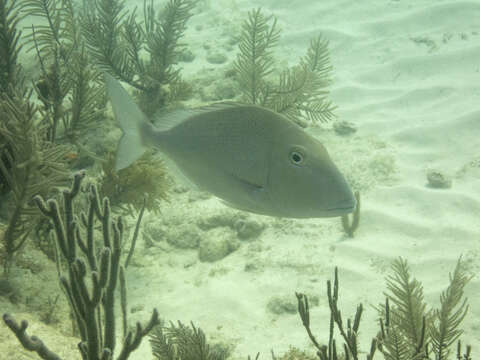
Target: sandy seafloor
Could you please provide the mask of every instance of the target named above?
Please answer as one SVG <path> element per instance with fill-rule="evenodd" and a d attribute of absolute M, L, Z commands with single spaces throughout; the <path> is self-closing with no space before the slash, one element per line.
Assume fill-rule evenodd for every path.
<path fill-rule="evenodd" d="M 340 278 L 340 305 L 345 316 L 352 316 L 359 301 L 365 306 L 360 338 L 363 350 L 367 351 L 378 328 L 377 313 L 371 306 L 384 301 L 385 280 L 392 260 L 399 256 L 408 260 L 413 274 L 424 284 L 425 300 L 433 306 L 438 306 L 440 293 L 448 284 L 448 276 L 462 253 L 471 272 L 477 274 L 465 289 L 471 307 L 463 325 L 463 342 L 473 345 L 474 357 L 480 350 L 480 161 L 480 1 L 386 1 L 316 1 L 294 0 L 234 1 L 200 1 L 198 13 L 192 18 L 184 41 L 196 57 L 192 63 L 182 63 L 184 78 L 199 83 L 202 91 L 189 103 L 196 105 L 209 101 L 208 94 L 223 86 L 224 72 L 235 58 L 236 48 L 234 39 L 248 10 L 260 6 L 266 14 L 274 13 L 283 32 L 276 54 L 280 67 L 295 64 L 306 51 L 310 39 L 320 33 L 329 40 L 334 74 L 331 97 L 336 105 L 339 119 L 351 122 L 359 129 L 353 136 L 337 136 L 328 125 L 313 126 L 307 130 L 324 142 L 332 157 L 362 197 L 361 225 L 353 239 L 344 236 L 338 219 L 291 220 L 248 215 L 267 226 L 259 238 L 242 242 L 238 250 L 221 260 L 213 263 L 199 261 L 197 251 L 177 249 L 163 242 L 161 237 L 195 233 L 202 239 L 214 236 L 235 237 L 233 230 L 220 224 L 209 232 L 199 229 L 197 224 L 220 214 L 238 216 L 214 198 L 206 198 L 192 191 L 174 195 L 172 203 L 163 205 L 163 216 L 148 214 L 143 226 L 158 235 L 154 247 L 147 248 L 141 240 L 128 273 L 130 320 L 146 320 L 154 306 L 166 320 L 193 321 L 205 331 L 212 343 L 221 342 L 232 345 L 232 359 L 242 359 L 261 351 L 261 359 L 270 359 L 270 349 L 281 355 L 290 345 L 313 350 L 297 314 L 274 314 L 266 308 L 273 297 L 287 297 L 295 305 L 295 290 L 319 296 L 319 305 L 311 308 L 312 329 L 321 342 L 328 340 L 328 310 L 325 281 L 332 278 L 334 266 L 338 266 Z M 2 300 L 1 306 L 19 317 L 31 320 L 31 332 L 41 337 L 51 348 L 73 360 L 77 340 L 68 336 L 68 321 L 59 328 L 43 325 L 28 305 L 14 306 Z M 1 323 L 0 330 L 2 359 L 31 359 L 34 355 L 15 351 L 16 340 Z M 453 178 L 451 189 L 435 189 L 427 187 L 426 174 L 429 169 L 436 169 Z M 56 286 L 54 269 L 29 278 Z M 152 359 L 150 348 L 146 340 L 131 359 Z M 229 60 L 221 65 L 210 64 L 205 58 L 213 52 L 223 53 Z"/>

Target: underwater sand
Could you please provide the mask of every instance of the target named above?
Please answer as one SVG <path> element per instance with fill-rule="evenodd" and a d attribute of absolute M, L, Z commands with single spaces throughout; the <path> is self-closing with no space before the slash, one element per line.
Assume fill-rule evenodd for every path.
<path fill-rule="evenodd" d="M 329 40 L 334 74 L 331 97 L 338 106 L 338 119 L 354 123 L 358 130 L 354 135 L 342 137 L 335 134 L 330 125 L 314 126 L 307 130 L 323 141 L 335 162 L 362 196 L 361 224 L 353 240 L 344 236 L 338 219 L 287 220 L 248 215 L 267 226 L 259 239 L 241 242 L 240 249 L 216 263 L 200 263 L 196 250 L 180 250 L 160 241 L 148 249 L 141 240 L 128 273 L 130 320 L 146 321 L 153 306 L 164 319 L 187 323 L 191 320 L 205 331 L 212 343 L 221 342 L 233 345 L 232 359 L 242 359 L 261 351 L 261 359 L 270 359 L 270 349 L 281 355 L 290 345 L 313 350 L 297 314 L 274 314 L 266 308 L 273 297 L 287 297 L 295 304 L 295 290 L 319 297 L 319 305 L 311 308 L 312 330 L 321 343 L 327 341 L 329 313 L 326 301 L 326 281 L 332 278 L 334 267 L 338 265 L 340 280 L 340 305 L 344 316 L 353 316 L 358 302 L 363 303 L 365 311 L 360 329 L 362 349 L 367 350 L 378 328 L 377 313 L 371 306 L 384 301 L 383 292 L 391 261 L 400 255 L 409 261 L 413 275 L 423 283 L 426 302 L 438 306 L 440 293 L 448 284 L 448 275 L 462 253 L 472 272 L 480 272 L 480 1 L 368 1 L 368 6 L 354 1 L 313 1 L 297 0 L 231 1 L 201 1 L 201 11 L 191 19 L 185 40 L 197 58 L 191 63 L 183 64 L 185 79 L 205 82 L 205 90 L 190 104 L 200 104 L 223 79 L 223 71 L 235 57 L 236 45 L 230 45 L 249 9 L 261 6 L 264 12 L 275 14 L 282 29 L 281 43 L 276 54 L 281 66 L 295 64 L 307 49 L 309 40 L 320 32 Z M 229 227 L 220 226 L 208 231 L 199 230 L 196 224 L 218 214 L 236 214 L 215 199 L 190 191 L 173 196 L 172 204 L 164 204 L 164 216 L 148 214 L 144 222 L 146 229 L 160 228 L 171 234 L 179 227 L 199 233 L 201 237 L 234 235 Z M 76 340 L 65 336 L 68 331 L 46 326 L 27 310 L 2 302 L 2 311 L 7 310 L 31 322 L 30 332 L 40 336 L 51 349 L 61 353 L 67 347 L 75 349 Z M 470 308 L 463 325 L 463 342 L 472 345 L 474 357 L 480 349 L 480 280 L 477 275 L 466 287 Z M 16 339 L 0 323 L 0 350 L 19 359 L 35 358 L 34 354 L 15 353 Z M 426 173 L 434 168 L 453 178 L 451 189 L 434 189 L 427 186 Z M 205 60 L 212 48 L 228 57 L 224 65 L 212 65 Z M 149 343 L 145 341 L 130 359 L 152 359 Z M 56 285 L 55 269 L 30 278 Z"/>

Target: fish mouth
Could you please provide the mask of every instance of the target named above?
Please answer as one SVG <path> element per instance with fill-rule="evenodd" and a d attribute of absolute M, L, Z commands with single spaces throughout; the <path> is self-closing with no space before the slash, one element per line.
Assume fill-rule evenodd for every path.
<path fill-rule="evenodd" d="M 348 214 L 354 212 L 354 211 L 356 207 L 356 201 L 350 201 L 347 203 L 339 204 L 338 206 L 327 208 L 326 211 L 330 216 L 339 216 Z"/>
<path fill-rule="evenodd" d="M 326 212 L 331 216 L 339 216 L 348 214 L 354 212 L 355 208 L 355 206 L 348 206 L 344 207 L 338 207 L 326 209 Z"/>

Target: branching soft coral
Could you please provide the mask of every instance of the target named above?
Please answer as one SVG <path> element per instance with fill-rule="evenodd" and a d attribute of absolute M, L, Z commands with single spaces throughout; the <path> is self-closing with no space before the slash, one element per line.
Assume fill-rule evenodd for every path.
<path fill-rule="evenodd" d="M 151 211 L 158 212 L 160 209 L 160 201 L 168 198 L 167 193 L 170 186 L 170 181 L 166 172 L 166 168 L 161 160 L 154 156 L 152 152 L 146 152 L 143 156 L 130 166 L 117 172 L 115 169 L 115 162 L 113 156 L 103 165 L 104 175 L 101 181 L 100 192 L 105 196 L 109 197 L 113 206 L 123 207 L 130 212 L 132 208 L 138 211 L 142 208 L 145 200 L 145 208 Z"/>

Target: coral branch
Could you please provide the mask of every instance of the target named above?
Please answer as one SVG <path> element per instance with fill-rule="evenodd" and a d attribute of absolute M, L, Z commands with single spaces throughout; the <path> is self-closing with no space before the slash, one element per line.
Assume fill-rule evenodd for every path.
<path fill-rule="evenodd" d="M 47 348 L 45 344 L 39 338 L 35 336 L 31 336 L 27 335 L 26 330 L 28 327 L 28 322 L 24 319 L 19 326 L 18 322 L 9 314 L 4 314 L 3 319 L 5 323 L 16 336 L 22 345 L 26 350 L 36 352 L 42 359 L 51 360 L 62 360 L 59 356 Z"/>

